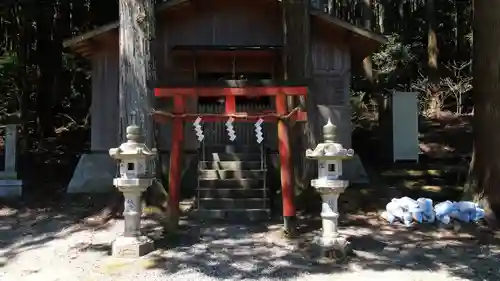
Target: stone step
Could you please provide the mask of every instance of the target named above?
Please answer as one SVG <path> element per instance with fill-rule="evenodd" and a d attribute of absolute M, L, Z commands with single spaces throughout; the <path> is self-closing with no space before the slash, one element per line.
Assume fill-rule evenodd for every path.
<path fill-rule="evenodd" d="M 242 170 L 257 170 L 262 169 L 262 163 L 259 161 L 200 161 L 200 169 L 213 170 L 231 170 L 235 171 Z"/>
<path fill-rule="evenodd" d="M 208 199 L 204 198 L 198 200 L 198 209 L 203 210 L 212 210 L 216 209 L 221 210 L 234 209 L 232 210 L 243 209 L 269 209 L 270 207 L 269 199 L 261 198 L 249 198 L 239 199 L 223 198 L 225 199 L 219 198 L 214 198 Z"/>
<path fill-rule="evenodd" d="M 201 156 L 200 157 L 202 161 L 259 161 L 259 163 L 262 159 L 262 155 L 258 153 L 217 153 L 205 152 L 205 154 Z"/>
<path fill-rule="evenodd" d="M 226 222 L 237 222 L 239 223 L 243 221 L 265 221 L 270 219 L 270 209 L 246 209 L 228 210 L 230 209 L 222 210 L 202 210 L 198 209 L 195 214 L 197 218 L 202 219 L 223 220 Z"/>
<path fill-rule="evenodd" d="M 213 169 L 215 170 L 199 170 L 199 179 L 211 180 L 220 179 L 265 179 L 265 171 L 261 170 L 219 170 Z"/>
<path fill-rule="evenodd" d="M 198 189 L 198 193 L 199 199 L 218 198 L 229 199 L 233 198 L 234 199 L 242 198 L 240 199 L 249 198 L 264 198 L 267 193 L 266 189 L 244 189 L 238 188 L 240 189 Z"/>
<path fill-rule="evenodd" d="M 204 147 L 204 151 L 210 153 L 253 153 L 260 154 L 261 152 L 261 147 L 257 145 L 210 145 L 212 146 L 208 146 Z"/>
<path fill-rule="evenodd" d="M 199 182 L 199 188 L 210 189 L 219 189 L 217 188 L 226 189 L 242 188 L 245 189 L 262 189 L 265 187 L 264 180 L 260 179 L 226 179 L 220 180 L 222 179 L 212 180 L 205 180 L 201 179 Z"/>

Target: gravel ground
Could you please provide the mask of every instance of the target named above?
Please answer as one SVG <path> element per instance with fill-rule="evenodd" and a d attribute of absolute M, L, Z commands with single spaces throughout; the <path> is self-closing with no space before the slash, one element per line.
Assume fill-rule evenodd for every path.
<path fill-rule="evenodd" d="M 190 222 L 175 239 L 159 239 L 156 243 L 158 250 L 145 257 L 135 261 L 115 259 L 109 256 L 110 244 L 123 228 L 123 221 L 117 220 L 100 229 L 90 229 L 75 223 L 75 218 L 54 214 L 33 214 L 24 216 L 17 214 L 0 218 L 0 281 L 57 281 L 129 280 L 138 281 L 171 280 L 181 281 L 242 280 L 334 280 L 338 281 L 381 280 L 415 281 L 420 280 L 500 280 L 498 263 L 500 255 L 498 243 L 493 234 L 469 229 L 442 229 L 435 226 L 421 227 L 409 230 L 404 228 L 385 225 L 373 217 L 354 217 L 345 222 L 341 232 L 351 237 L 354 253 L 347 261 L 342 264 L 312 262 L 307 242 L 317 233 L 313 231 L 304 233 L 299 240 L 290 242 L 281 238 L 279 224 L 252 226 L 196 225 Z M 156 236 L 159 229 L 151 220 L 146 223 L 149 235 Z"/>

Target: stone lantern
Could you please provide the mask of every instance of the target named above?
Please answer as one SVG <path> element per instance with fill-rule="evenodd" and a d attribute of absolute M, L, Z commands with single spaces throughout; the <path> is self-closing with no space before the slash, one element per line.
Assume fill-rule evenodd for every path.
<path fill-rule="evenodd" d="M 153 164 L 154 159 L 157 153 L 156 149 L 148 149 L 144 143 L 144 137 L 141 130 L 138 126 L 133 125 L 126 128 L 126 134 L 127 141 L 119 146 L 121 147 L 109 149 L 109 153 L 112 158 L 119 161 L 119 167 L 120 177 L 114 179 L 113 183 L 124 196 L 124 210 L 123 214 L 125 222 L 124 234 L 116 239 L 112 246 L 112 256 L 119 257 L 133 258 L 142 256 L 152 251 L 154 248 L 153 242 L 145 237 L 141 236 L 140 229 L 140 223 L 142 211 L 141 199 L 141 195 L 154 181 Z"/>
<path fill-rule="evenodd" d="M 323 128 L 323 136 L 324 142 L 317 145 L 314 150 L 308 149 L 305 156 L 309 159 L 313 159 L 318 161 L 318 178 L 311 181 L 311 185 L 318 191 L 322 199 L 322 209 L 321 213 L 322 223 L 322 235 L 318 238 L 318 243 L 322 249 L 322 253 L 329 256 L 334 255 L 334 258 L 340 258 L 345 256 L 347 252 L 349 244 L 347 240 L 339 235 L 338 230 L 338 197 L 350 183 L 346 180 L 342 179 L 342 162 L 353 157 L 355 152 L 351 149 L 346 149 L 339 143 L 335 142 L 336 134 L 336 128 L 331 122 L 329 118 L 327 123 Z"/>

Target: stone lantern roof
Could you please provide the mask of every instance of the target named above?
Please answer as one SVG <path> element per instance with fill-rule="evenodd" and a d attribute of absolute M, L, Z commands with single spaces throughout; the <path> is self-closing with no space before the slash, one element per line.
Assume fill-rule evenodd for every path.
<path fill-rule="evenodd" d="M 342 144 L 336 142 L 336 127 L 329 118 L 327 124 L 323 128 L 323 136 L 324 142 L 318 144 L 314 150 L 308 149 L 306 151 L 306 157 L 314 159 L 348 159 L 354 157 L 354 151 L 351 149 L 347 149 L 342 146 Z"/>
<path fill-rule="evenodd" d="M 108 151 L 111 157 L 117 160 L 129 158 L 146 158 L 156 156 L 157 150 L 154 148 L 150 150 L 144 143 L 144 137 L 141 128 L 135 125 L 131 125 L 126 128 L 126 134 L 127 142 L 123 143 L 117 148 L 113 148 Z"/>

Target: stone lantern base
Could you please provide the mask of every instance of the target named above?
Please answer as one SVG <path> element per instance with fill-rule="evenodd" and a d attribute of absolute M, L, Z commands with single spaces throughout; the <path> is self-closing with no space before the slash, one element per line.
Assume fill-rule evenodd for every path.
<path fill-rule="evenodd" d="M 125 231 L 124 236 L 120 236 L 113 242 L 112 249 L 112 256 L 120 258 L 138 258 L 154 251 L 154 244 L 152 240 L 144 236 L 141 236 L 140 229 L 141 227 L 140 220 L 142 212 L 141 199 L 141 195 L 152 183 L 153 179 L 141 179 L 135 178 L 131 179 L 115 178 L 113 181 L 114 185 L 118 187 L 119 191 L 123 193 L 125 199 L 123 217 L 124 215 Z"/>
<path fill-rule="evenodd" d="M 339 215 L 338 208 L 338 198 L 349 184 L 349 182 L 345 180 L 337 180 L 317 179 L 311 181 L 311 185 L 315 187 L 320 194 L 322 199 L 322 210 L 321 214 L 322 222 L 322 231 L 321 235 L 315 238 L 314 243 L 316 250 L 316 255 L 320 255 L 320 257 L 333 259 L 337 261 L 341 261 L 345 259 L 351 250 L 350 244 L 347 239 L 338 233 L 338 219 Z"/>
<path fill-rule="evenodd" d="M 112 256 L 119 258 L 138 258 L 143 256 L 153 251 L 154 251 L 154 242 L 150 239 L 146 237 L 128 237 L 120 236 L 113 242 L 112 247 Z"/>
<path fill-rule="evenodd" d="M 313 243 L 310 246 L 310 258 L 317 262 L 322 263 L 329 263 L 333 262 L 338 263 L 343 262 L 352 252 L 352 248 L 350 243 L 343 237 L 340 237 L 335 240 L 335 243 L 326 245 L 323 242 L 321 238 L 314 239 Z"/>
<path fill-rule="evenodd" d="M 332 254 L 340 258 L 345 257 L 352 249 L 349 241 L 344 237 L 340 236 L 326 240 L 322 237 L 318 237 L 314 240 L 314 244 L 317 246 L 320 251 L 322 256 L 327 257 L 331 257 Z M 335 258 L 337 257 L 332 257 Z"/>

